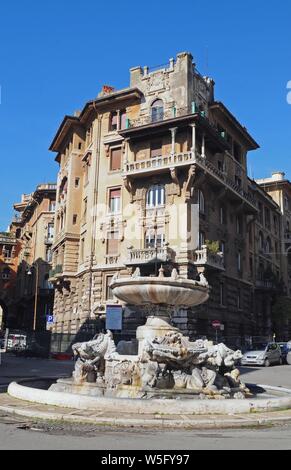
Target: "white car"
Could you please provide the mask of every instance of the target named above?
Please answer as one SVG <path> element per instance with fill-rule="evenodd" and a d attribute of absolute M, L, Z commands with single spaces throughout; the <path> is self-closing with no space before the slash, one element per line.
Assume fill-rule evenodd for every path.
<path fill-rule="evenodd" d="M 266 342 L 264 343 L 254 343 L 250 349 L 246 352 L 244 354 L 240 361 L 241 365 L 256 365 L 269 367 L 272 364 L 282 364 L 282 360 L 281 351 L 279 344 L 274 342 L 270 343 Z"/>

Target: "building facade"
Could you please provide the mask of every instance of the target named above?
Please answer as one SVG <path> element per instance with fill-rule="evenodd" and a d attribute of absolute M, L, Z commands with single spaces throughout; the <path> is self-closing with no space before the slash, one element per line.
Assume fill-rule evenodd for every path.
<path fill-rule="evenodd" d="M 46 315 L 52 314 L 54 294 L 53 286 L 49 282 L 49 272 L 51 268 L 52 260 L 52 246 L 54 235 L 54 221 L 56 194 L 56 184 L 40 184 L 32 194 L 22 196 L 21 202 L 15 204 L 14 207 L 18 214 L 11 224 L 11 231 L 17 231 L 17 235 L 20 245 L 20 249 L 18 255 L 18 263 L 17 274 L 15 284 L 15 293 L 13 301 L 16 314 L 16 321 L 14 327 L 30 330 L 46 330 Z"/>
<path fill-rule="evenodd" d="M 199 308 L 180 311 L 173 319 L 174 323 L 190 336 L 215 336 L 212 320 L 220 320 L 224 328 L 221 334 L 231 342 L 231 338 L 260 334 L 271 334 L 271 322 L 258 328 L 257 313 L 259 300 L 264 294 L 263 285 L 258 284 L 261 261 L 257 239 L 261 229 L 270 241 L 270 247 L 280 243 L 281 228 L 261 226 L 259 202 L 262 198 L 272 217 L 280 217 L 280 208 L 260 187 L 247 177 L 247 153 L 258 148 L 258 144 L 225 106 L 214 98 L 214 80 L 199 75 L 190 53 L 180 53 L 165 66 L 155 70 L 138 67 L 130 69 L 130 87 L 118 91 L 107 85 L 95 100 L 87 102 L 82 111 L 64 118 L 50 147 L 55 152 L 59 168 L 57 187 L 54 242 L 53 247 L 53 268 L 49 279 L 55 286 L 54 318 L 54 332 L 76 334 L 81 329 L 94 329 L 95 318 L 104 318 L 107 305 L 117 304 L 110 290 L 111 278 L 118 272 L 120 276 L 129 275 L 138 267 L 142 275 L 155 275 L 162 264 L 167 276 L 175 267 L 181 276 L 195 278 L 201 273 L 205 274 L 211 286 L 210 300 Z M 134 337 L 136 326 L 144 322 L 145 310 L 125 306 L 123 313 L 123 337 Z M 270 266 L 276 272 L 281 269 L 281 258 L 264 256 L 264 270 Z M 264 308 L 263 315 L 269 315 L 272 299 L 268 299 L 268 310 Z"/>
<path fill-rule="evenodd" d="M 1 232 L 0 235 L 0 331 L 3 331 L 6 327 L 11 326 L 13 327 L 16 322 L 16 314 L 14 300 L 17 274 L 19 253 L 21 249 L 21 244 L 19 240 L 19 232 L 12 230 L 13 231 Z"/>

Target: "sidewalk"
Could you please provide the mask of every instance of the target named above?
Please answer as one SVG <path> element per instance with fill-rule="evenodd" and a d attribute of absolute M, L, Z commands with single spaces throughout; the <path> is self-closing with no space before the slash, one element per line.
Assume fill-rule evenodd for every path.
<path fill-rule="evenodd" d="M 266 413 L 243 414 L 237 415 L 207 415 L 199 416 L 171 415 L 142 415 L 120 412 L 119 416 L 108 412 L 99 412 L 87 410 L 71 409 L 31 403 L 16 399 L 11 397 L 7 394 L 0 394 L 0 413 L 16 415 L 36 420 L 57 421 L 64 421 L 70 423 L 74 423 L 93 424 L 97 426 L 108 426 L 126 428 L 139 428 L 162 429 L 173 428 L 186 429 L 216 429 L 239 428 L 276 425 L 277 424 L 285 424 L 291 422 L 291 410 L 277 411 Z"/>

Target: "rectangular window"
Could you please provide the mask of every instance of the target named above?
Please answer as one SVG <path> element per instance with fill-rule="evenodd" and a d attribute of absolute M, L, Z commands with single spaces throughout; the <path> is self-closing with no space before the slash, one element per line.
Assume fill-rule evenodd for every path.
<path fill-rule="evenodd" d="M 107 244 L 107 255 L 117 255 L 119 251 L 119 239 L 118 241 L 119 236 L 119 232 L 117 231 L 113 231 L 108 233 Z"/>
<path fill-rule="evenodd" d="M 115 188 L 117 189 L 111 189 L 109 192 L 109 209 L 111 213 L 119 213 L 121 208 L 121 189 L 119 188 Z"/>
<path fill-rule="evenodd" d="M 126 127 L 126 111 L 124 110 L 123 109 L 120 113 L 120 129 L 125 129 Z"/>
<path fill-rule="evenodd" d="M 76 179 L 75 177 L 75 188 L 78 188 L 79 187 L 80 179 L 78 176 Z"/>
<path fill-rule="evenodd" d="M 233 148 L 233 155 L 235 159 L 239 162 L 241 162 L 242 158 L 242 149 L 240 145 L 235 142 L 234 141 Z"/>
<path fill-rule="evenodd" d="M 49 210 L 51 212 L 55 212 L 56 206 L 56 202 L 54 201 L 50 201 Z"/>
<path fill-rule="evenodd" d="M 13 257 L 13 251 L 12 246 L 7 246 L 7 245 L 5 246 L 4 244 L 2 251 L 2 253 L 3 257 L 8 259 Z"/>
<path fill-rule="evenodd" d="M 111 149 L 110 158 L 110 171 L 114 171 L 121 170 L 121 156 L 122 152 L 121 151 L 121 147 L 119 148 L 115 148 Z"/>
<path fill-rule="evenodd" d="M 117 129 L 118 117 L 117 112 L 113 112 L 111 115 L 110 119 L 110 123 L 109 130 L 112 131 L 116 131 Z"/>
<path fill-rule="evenodd" d="M 106 300 L 112 300 L 114 298 L 112 289 L 110 288 L 110 284 L 113 278 L 113 276 L 106 276 Z"/>
<path fill-rule="evenodd" d="M 240 250 L 237 254 L 237 268 L 240 273 L 241 271 L 241 254 Z"/>
<path fill-rule="evenodd" d="M 226 211 L 224 206 L 221 206 L 220 209 L 220 224 L 225 225 L 226 223 Z"/>
<path fill-rule="evenodd" d="M 223 306 L 225 305 L 225 288 L 224 283 L 220 283 L 220 305 Z"/>
<path fill-rule="evenodd" d="M 52 251 L 50 247 L 48 249 L 47 247 L 46 254 L 46 262 L 51 263 L 52 261 Z"/>
<path fill-rule="evenodd" d="M 53 223 L 49 223 L 48 225 L 47 234 L 48 240 L 53 240 L 54 236 L 54 225 Z"/>
<path fill-rule="evenodd" d="M 74 214 L 73 217 L 73 225 L 76 225 L 77 221 L 77 214 Z"/>
<path fill-rule="evenodd" d="M 270 229 L 271 224 L 270 215 L 270 211 L 269 209 L 265 207 L 265 224 L 266 228 Z"/>
<path fill-rule="evenodd" d="M 160 248 L 164 246 L 165 242 L 165 234 L 163 233 L 163 229 L 158 229 L 157 233 L 155 233 L 154 229 L 153 231 L 149 231 L 146 233 L 145 240 L 145 247 L 146 249 L 153 248 Z"/>
<path fill-rule="evenodd" d="M 83 223 L 87 222 L 86 221 L 87 215 L 87 197 L 85 200 L 84 198 L 83 214 Z"/>

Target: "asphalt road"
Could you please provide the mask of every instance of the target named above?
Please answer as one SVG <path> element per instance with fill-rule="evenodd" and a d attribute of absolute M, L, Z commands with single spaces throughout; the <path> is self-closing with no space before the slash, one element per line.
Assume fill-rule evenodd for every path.
<path fill-rule="evenodd" d="M 62 423 L 51 423 L 39 422 L 15 416 L 0 414 L 0 450 L 7 449 L 44 449 L 66 450 L 76 449 L 85 450 L 108 450 L 112 449 L 133 450 L 167 450 L 171 449 L 190 450 L 228 450 L 235 449 L 244 450 L 291 449 L 291 425 L 263 428 L 199 431 L 195 430 L 155 431 L 132 429 L 115 430 L 91 425 L 73 425 Z M 18 358 L 8 355 L 3 355 L 0 367 L 0 391 L 4 392 L 8 382 L 21 378 L 66 376 L 71 374 L 74 364 L 70 361 L 62 361 Z M 266 368 L 252 367 L 241 368 L 242 380 L 248 383 L 267 384 L 291 388 L 291 365 L 283 365 Z"/>
<path fill-rule="evenodd" d="M 282 426 L 262 429 L 262 428 L 232 430 L 176 431 L 169 431 L 121 430 L 97 429 L 93 426 L 74 425 L 73 427 L 60 424 L 29 423 L 21 418 L 14 418 L 10 416 L 5 419 L 0 417 L 0 450 L 22 450 L 26 449 L 31 450 L 114 450 L 234 450 L 291 450 L 291 426 Z M 33 429 L 17 429 L 23 427 L 30 425 Z"/>

